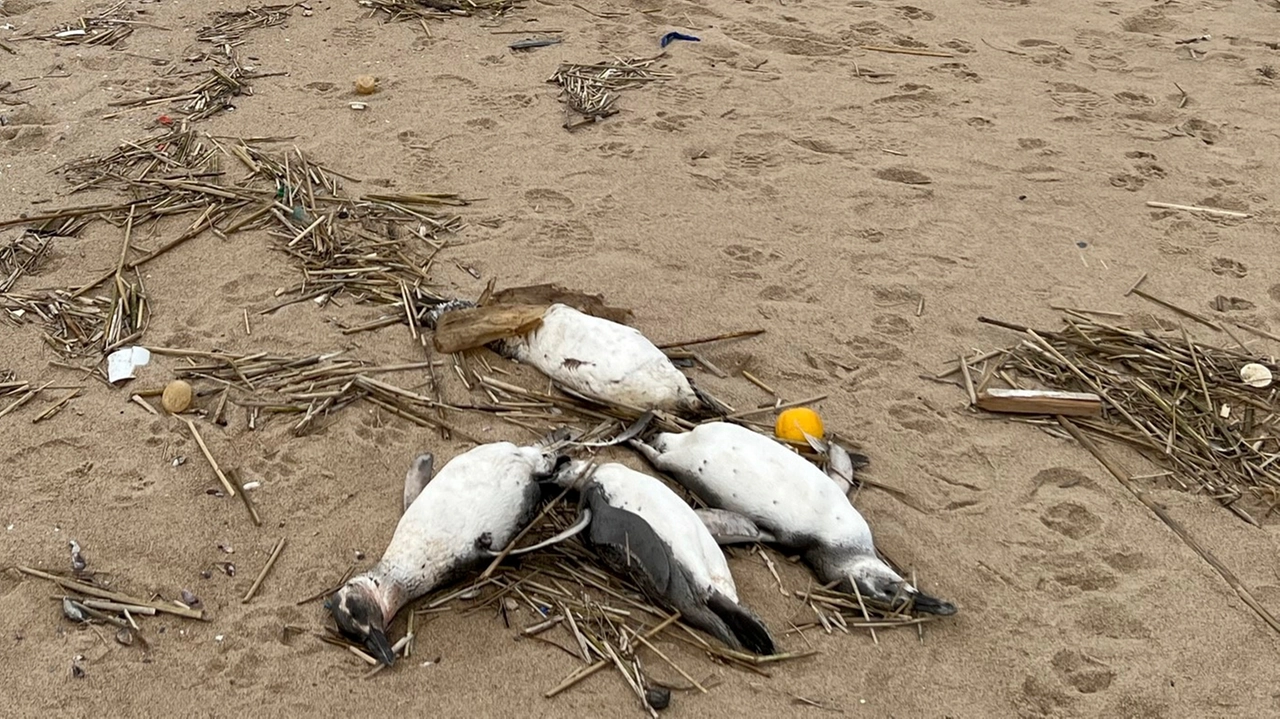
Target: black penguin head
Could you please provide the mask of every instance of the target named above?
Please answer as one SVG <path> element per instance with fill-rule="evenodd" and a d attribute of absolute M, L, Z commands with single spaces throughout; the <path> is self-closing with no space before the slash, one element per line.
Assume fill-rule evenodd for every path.
<path fill-rule="evenodd" d="M 910 601 L 917 612 L 947 616 L 957 613 L 955 605 L 924 593 L 907 582 L 877 557 L 863 555 L 857 558 L 851 565 L 847 575 L 855 583 L 857 590 L 863 597 L 894 608 L 901 608 Z"/>
<path fill-rule="evenodd" d="M 450 300 L 441 301 L 430 308 L 422 317 L 423 324 L 430 329 L 435 329 L 437 323 L 442 315 L 451 311 L 476 307 L 476 303 L 462 299 L 454 299 Z"/>
<path fill-rule="evenodd" d="M 330 611 L 342 635 L 351 640 L 362 644 L 377 659 L 387 666 L 394 664 L 395 657 L 385 633 L 385 622 L 382 609 L 368 580 L 362 576 L 351 580 L 326 600 L 323 606 Z"/>

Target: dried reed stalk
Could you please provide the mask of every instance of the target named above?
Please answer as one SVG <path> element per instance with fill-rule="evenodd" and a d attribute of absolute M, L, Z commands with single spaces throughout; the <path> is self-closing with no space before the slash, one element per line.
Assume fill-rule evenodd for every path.
<path fill-rule="evenodd" d="M 1249 521 L 1255 522 L 1236 502 L 1246 496 L 1263 504 L 1270 515 L 1280 504 L 1280 410 L 1276 385 L 1258 388 L 1246 384 L 1239 373 L 1245 364 L 1258 362 L 1274 372 L 1280 371 L 1273 359 L 1253 356 L 1242 351 L 1192 341 L 1184 331 L 1177 333 L 1132 330 L 1097 320 L 1080 313 L 1068 313 L 1060 331 L 1037 330 L 981 317 L 981 321 L 1019 332 L 1025 338 L 1017 345 L 983 361 L 980 376 L 1020 387 L 1093 392 L 1104 400 L 1104 415 L 1099 419 L 1078 419 L 1075 424 L 1090 435 L 1130 446 L 1169 472 L 1166 476 L 1181 489 L 1208 494 Z"/>

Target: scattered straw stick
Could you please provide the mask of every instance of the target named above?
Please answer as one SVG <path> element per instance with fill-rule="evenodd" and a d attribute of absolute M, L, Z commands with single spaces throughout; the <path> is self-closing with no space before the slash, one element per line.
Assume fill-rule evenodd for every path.
<path fill-rule="evenodd" d="M 815 403 L 828 398 L 828 394 L 824 394 L 791 402 L 768 406 L 768 407 L 740 411 L 724 416 L 725 420 L 739 419 L 781 410 Z"/>
<path fill-rule="evenodd" d="M 594 663 L 576 671 L 555 687 L 544 694 L 544 698 L 551 698 L 574 686 L 590 676 L 596 673 L 610 664 L 608 660 L 599 660 Z M 681 618 L 679 612 L 669 616 L 652 629 L 639 636 L 649 639 L 656 636 Z"/>
<path fill-rule="evenodd" d="M 139 405 L 150 414 L 155 416 L 159 416 L 159 412 L 154 407 L 148 403 L 138 394 L 133 394 L 130 398 L 131 401 Z"/>
<path fill-rule="evenodd" d="M 864 615 L 869 619 L 871 615 L 867 611 L 865 603 L 858 586 L 851 575 L 849 579 L 851 585 L 857 598 L 859 606 Z M 873 640 L 874 644 L 878 645 L 878 638 L 874 628 L 868 627 L 869 631 Z"/>
<path fill-rule="evenodd" d="M 251 587 L 241 601 L 243 603 L 248 603 L 252 598 L 274 565 L 277 559 L 284 547 L 286 542 L 286 538 L 282 536 L 276 544 L 269 558 Z"/>
<path fill-rule="evenodd" d="M 83 606 L 106 611 L 129 612 L 135 614 L 149 616 L 154 616 L 158 611 L 152 607 L 132 604 L 127 604 L 105 600 L 99 600 L 87 599 L 83 602 Z"/>
<path fill-rule="evenodd" d="M 153 608 L 158 612 L 162 612 L 193 619 L 204 620 L 205 616 L 203 610 L 196 610 L 171 604 L 141 600 L 119 593 L 101 589 L 97 587 L 80 582 L 71 580 L 28 567 L 19 566 L 18 570 L 26 574 L 54 582 L 66 589 L 86 595 L 105 599 L 132 606 L 137 606 Z"/>
<path fill-rule="evenodd" d="M 775 398 L 779 395 L 774 389 L 752 374 L 745 369 L 741 371 L 742 376 L 750 382 L 769 394 L 773 395 Z"/>
<path fill-rule="evenodd" d="M 755 330 L 736 331 L 708 337 L 704 337 L 686 341 L 666 343 L 657 345 L 658 349 L 674 349 L 732 339 L 754 337 L 765 333 L 766 329 L 753 329 Z"/>
<path fill-rule="evenodd" d="M 954 54 L 950 53 L 910 48 L 877 46 L 872 46 L 862 45 L 861 49 L 869 51 L 896 54 L 902 54 L 928 57 L 953 58 Z"/>
<path fill-rule="evenodd" d="M 239 477 L 238 471 L 234 469 L 227 470 L 228 478 L 232 481 L 233 485 L 239 489 L 239 495 L 249 514 L 252 522 L 256 526 L 262 526 L 261 520 L 255 505 L 244 486 Z"/>
<path fill-rule="evenodd" d="M 77 388 L 65 396 L 32 420 L 33 424 L 50 418 L 57 414 L 62 409 L 74 398 L 80 393 L 80 389 Z"/>
<path fill-rule="evenodd" d="M 43 387 L 35 389 L 29 390 L 21 397 L 10 404 L 0 411 L 0 419 L 24 405 L 37 395 L 45 388 L 52 384 L 52 381 Z"/>
<path fill-rule="evenodd" d="M 1244 219 L 1251 217 L 1251 214 L 1246 213 L 1215 208 L 1151 201 L 1146 201 L 1146 206 L 1154 208 L 1196 212 L 1212 215 L 1231 218 Z"/>
<path fill-rule="evenodd" d="M 1130 292 L 1149 301 L 1215 330 L 1220 330 L 1217 324 L 1208 319 L 1204 316 L 1164 300 L 1160 299 L 1134 287 Z"/>
<path fill-rule="evenodd" d="M 294 606 L 301 606 L 331 594 L 341 588 L 354 573 L 357 563 L 353 563 L 348 568 L 337 582 L 337 583 L 303 599 L 296 601 Z"/>
<path fill-rule="evenodd" d="M 691 684 L 695 688 L 704 694 L 708 693 L 707 689 L 659 649 L 651 643 L 642 635 L 638 633 L 634 633 L 634 638 L 655 653 Z"/>
<path fill-rule="evenodd" d="M 213 457 L 196 427 L 190 419 L 183 418 L 204 456 L 230 496 L 236 496 L 237 492 L 233 485 L 223 472 L 216 461 Z"/>
<path fill-rule="evenodd" d="M 1133 483 L 1127 470 L 1116 460 L 1107 455 L 1070 420 L 1058 415 L 1057 420 L 1079 444 L 1088 450 L 1131 493 L 1167 525 L 1184 543 L 1198 554 L 1215 570 L 1248 606 L 1274 630 L 1280 634 L 1280 622 L 1264 607 L 1259 603 L 1248 588 L 1206 548 L 1195 539 L 1182 524 L 1173 518 L 1155 501 Z"/>

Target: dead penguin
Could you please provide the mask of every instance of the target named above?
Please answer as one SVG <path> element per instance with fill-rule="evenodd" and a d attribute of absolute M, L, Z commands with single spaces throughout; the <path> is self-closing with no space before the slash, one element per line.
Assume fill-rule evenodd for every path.
<path fill-rule="evenodd" d="M 912 598 L 917 610 L 940 615 L 955 614 L 956 606 L 917 590 L 877 556 L 870 527 L 843 494 L 842 486 L 806 459 L 769 437 L 729 422 L 711 422 L 684 433 L 659 433 L 648 443 L 634 440 L 630 443 L 658 469 L 666 472 L 713 507 L 698 513 L 719 543 L 770 542 L 799 551 L 824 583 L 839 582 L 843 591 L 852 591 L 848 579 L 852 578 L 861 594 L 883 602 Z"/>
<path fill-rule="evenodd" d="M 395 658 L 384 631 L 399 610 L 408 603 L 458 579 L 483 561 L 497 555 L 535 516 L 542 494 L 540 482 L 552 477 L 569 458 L 542 446 L 519 446 L 505 441 L 478 446 L 452 459 L 432 478 L 432 454 L 418 455 L 405 477 L 404 512 L 379 563 L 372 569 L 351 579 L 324 603 L 344 635 L 363 644 L 384 664 L 393 664 Z M 590 515 L 586 514 L 570 529 L 537 545 L 517 550 L 510 554 L 525 554 L 571 536 L 589 525 Z"/>
<path fill-rule="evenodd" d="M 700 390 L 673 364 L 666 354 L 635 328 L 582 312 L 565 304 L 555 303 L 547 309 L 539 326 L 525 335 L 494 341 L 489 346 L 501 355 L 532 366 L 565 388 L 588 398 L 642 410 L 661 410 L 697 416 L 724 415 L 726 408 Z M 427 311 L 426 322 L 431 328 L 444 312 L 476 306 L 466 300 L 452 300 Z"/>
<path fill-rule="evenodd" d="M 765 624 L 749 609 L 739 602 L 736 586 L 722 550 L 698 516 L 678 495 L 656 478 L 617 463 L 599 465 L 578 490 L 592 522 L 583 536 L 615 572 L 632 578 L 654 600 L 680 613 L 691 625 L 704 630 L 732 648 L 769 656 L 776 653 L 774 642 Z M 585 474 L 586 467 L 580 460 L 565 465 L 556 476 L 556 483 L 566 487 Z"/>

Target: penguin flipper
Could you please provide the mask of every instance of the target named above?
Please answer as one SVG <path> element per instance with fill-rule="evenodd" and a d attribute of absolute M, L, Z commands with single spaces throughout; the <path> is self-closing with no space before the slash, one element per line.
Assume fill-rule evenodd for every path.
<path fill-rule="evenodd" d="M 695 509 L 694 511 L 715 540 L 719 545 L 752 543 L 759 542 L 766 543 L 775 542 L 776 538 L 769 532 L 760 528 L 754 521 L 743 515 L 725 509 Z"/>
<path fill-rule="evenodd" d="M 428 452 L 418 455 L 414 460 L 406 474 L 403 495 L 403 505 L 402 512 L 407 510 L 412 503 L 419 495 L 432 478 L 434 459 L 433 454 Z"/>
<path fill-rule="evenodd" d="M 758 655 L 769 656 L 777 653 L 774 641 L 768 629 L 763 622 L 749 610 L 718 591 L 713 590 L 707 600 L 707 606 L 727 627 L 744 648 Z"/>
<path fill-rule="evenodd" d="M 645 520 L 635 513 L 611 506 L 600 494 L 599 485 L 591 485 L 586 491 L 586 503 L 591 509 L 591 522 L 586 535 L 588 540 L 600 553 L 605 562 L 618 573 L 630 576 L 639 582 L 643 588 L 660 596 L 667 595 L 676 571 L 669 547 Z"/>

